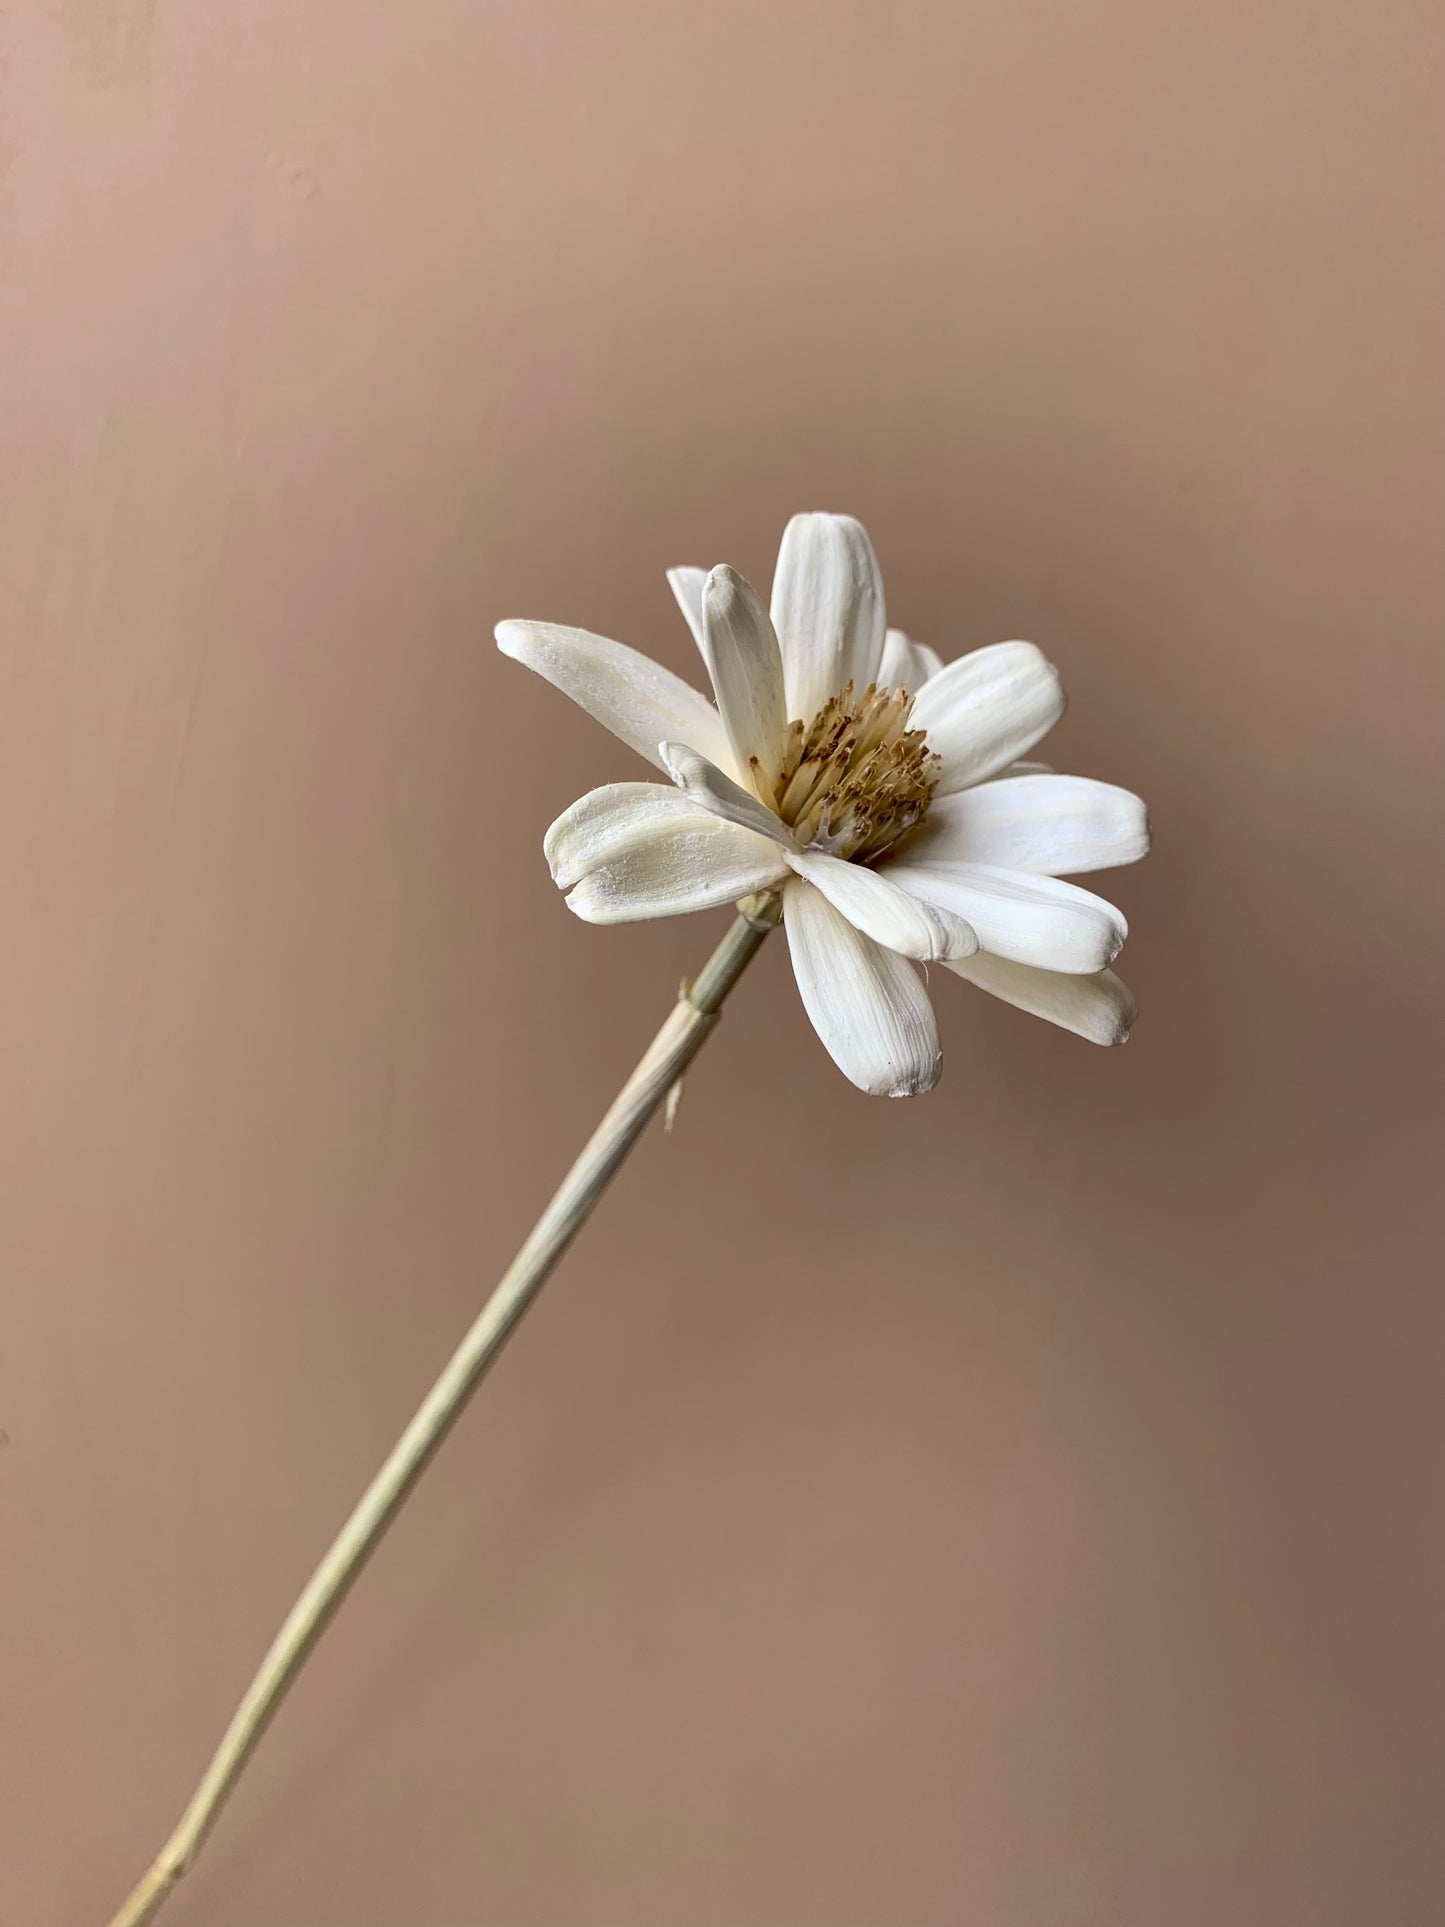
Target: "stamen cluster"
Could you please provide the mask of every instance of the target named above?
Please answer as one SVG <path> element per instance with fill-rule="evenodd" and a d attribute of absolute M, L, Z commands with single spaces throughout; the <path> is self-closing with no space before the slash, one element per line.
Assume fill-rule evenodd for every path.
<path fill-rule="evenodd" d="M 869 685 L 855 705 L 853 681 L 828 701 L 807 726 L 799 719 L 789 723 L 781 766 L 771 775 L 752 757 L 751 776 L 759 797 L 789 825 L 800 842 L 845 859 L 870 865 L 924 818 L 937 783 L 940 761 L 927 747 L 925 733 L 907 728 L 914 698 L 905 690 Z"/>

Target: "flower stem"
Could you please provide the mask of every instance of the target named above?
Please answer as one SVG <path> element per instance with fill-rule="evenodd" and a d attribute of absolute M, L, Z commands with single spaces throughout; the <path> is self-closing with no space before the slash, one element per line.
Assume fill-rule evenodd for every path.
<path fill-rule="evenodd" d="M 737 918 L 693 984 L 687 988 L 587 1143 L 513 1261 L 321 1561 L 278 1632 L 171 1837 L 113 1920 L 110 1927 L 140 1927 L 153 1917 L 176 1882 L 186 1872 L 280 1703 L 357 1576 L 479 1383 L 659 1105 L 678 1081 L 716 1023 L 721 1005 L 778 918 L 780 905 L 775 895 L 745 899 Z"/>

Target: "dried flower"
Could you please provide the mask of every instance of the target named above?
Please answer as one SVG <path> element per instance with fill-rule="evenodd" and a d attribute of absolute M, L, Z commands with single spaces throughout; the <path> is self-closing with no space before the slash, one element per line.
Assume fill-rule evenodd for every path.
<path fill-rule="evenodd" d="M 677 915 L 780 889 L 792 961 L 806 1010 L 835 1063 L 865 1092 L 903 1097 L 931 1089 L 942 1068 L 935 1017 L 915 963 L 937 963 L 1004 1000 L 1103 1045 L 1124 1042 L 1137 1007 L 1110 966 L 1127 935 L 1119 910 L 1061 877 L 1134 862 L 1149 846 L 1145 806 L 1127 790 L 1020 762 L 1061 716 L 1066 702 L 1056 671 L 1033 644 L 1014 640 L 979 649 L 945 666 L 932 650 L 886 627 L 881 575 L 866 531 L 849 516 L 800 514 L 785 529 L 768 608 L 734 569 L 674 569 L 668 577 L 704 657 L 717 704 L 644 655 L 582 629 L 512 620 L 496 628 L 501 650 L 535 669 L 671 778 L 671 783 L 616 783 L 587 793 L 552 824 L 543 845 L 554 877 L 576 914 L 599 924 Z"/>

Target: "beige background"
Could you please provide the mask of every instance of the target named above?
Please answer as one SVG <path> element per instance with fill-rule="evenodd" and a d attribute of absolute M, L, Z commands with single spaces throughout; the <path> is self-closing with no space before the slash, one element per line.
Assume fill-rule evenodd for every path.
<path fill-rule="evenodd" d="M 568 917 L 540 860 L 543 827 L 586 784 L 641 773 L 596 727 L 490 646 L 500 615 L 572 619 L 693 665 L 661 568 L 726 558 L 763 581 L 788 512 L 846 507 L 873 531 L 897 620 L 949 651 L 1019 634 L 1049 647 L 1074 699 L 1052 753 L 1149 796 L 1156 855 L 1117 880 L 1144 1017 L 1127 1052 L 1104 1054 L 944 982 L 945 1082 L 913 1106 L 866 1101 L 842 1083 L 803 1022 L 780 945 L 762 955 L 692 1080 L 677 1136 L 650 1135 L 348 1607 L 167 1919 L 224 1927 L 1422 1927 L 1440 1920 L 1445 1322 L 1438 1279 L 1441 348 L 1437 9 L 1404 1 L 752 4 L 34 0 L 2 16 L 0 886 L 3 1351 L 0 1355 L 0 1919 L 98 1923 L 160 1842 L 283 1608 L 722 918 L 607 933 Z"/>

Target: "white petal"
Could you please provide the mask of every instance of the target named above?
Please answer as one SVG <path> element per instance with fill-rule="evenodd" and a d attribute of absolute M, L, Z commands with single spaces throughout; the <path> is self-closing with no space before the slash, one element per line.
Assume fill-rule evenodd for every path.
<path fill-rule="evenodd" d="M 983 780 L 991 782 L 1027 775 L 1054 774 L 1053 765 L 1038 760 L 1019 760 L 1010 763 L 994 775 Z"/>
<path fill-rule="evenodd" d="M 786 723 L 783 670 L 778 642 L 767 610 L 746 578 L 725 565 L 708 574 L 703 599 L 703 652 L 739 774 L 747 770 L 755 757 L 771 779 L 780 764 Z"/>
<path fill-rule="evenodd" d="M 967 922 L 945 909 L 919 901 L 875 871 L 818 851 L 807 851 L 790 859 L 792 869 L 809 880 L 856 929 L 898 954 L 924 962 L 949 961 L 971 955 L 978 949 L 978 938 Z"/>
<path fill-rule="evenodd" d="M 926 684 L 914 704 L 910 726 L 927 732 L 928 746 L 943 758 L 939 794 L 948 794 L 984 780 L 1027 751 L 1060 719 L 1066 703 L 1056 670 L 1033 644 L 1012 640 L 980 649 L 952 662 Z"/>
<path fill-rule="evenodd" d="M 591 870 L 621 853 L 633 842 L 651 839 L 665 828 L 690 826 L 702 812 L 694 801 L 669 785 L 634 782 L 607 785 L 588 792 L 559 816 L 546 833 L 543 849 L 554 881 L 565 891 Z"/>
<path fill-rule="evenodd" d="M 932 1007 L 914 966 L 861 933 L 809 883 L 797 879 L 784 892 L 784 915 L 791 956 L 802 999 L 817 1033 L 837 1065 L 852 1082 L 870 1094 L 902 1097 L 924 1093 L 937 1083 L 942 1061 Z"/>
<path fill-rule="evenodd" d="M 667 580 L 700 650 L 703 646 L 702 601 L 703 587 L 708 573 L 706 569 L 690 566 L 677 566 L 666 571 Z"/>
<path fill-rule="evenodd" d="M 777 884 L 787 873 L 775 844 L 696 809 L 688 817 L 671 821 L 655 819 L 648 828 L 620 841 L 608 857 L 579 878 L 567 899 L 568 906 L 586 921 L 596 923 L 629 922 L 683 914 L 727 904 Z"/>
<path fill-rule="evenodd" d="M 941 657 L 929 646 L 911 640 L 902 630 L 889 628 L 886 632 L 884 647 L 877 677 L 878 683 L 889 688 L 903 687 L 914 696 L 932 676 L 940 672 L 943 666 Z"/>
<path fill-rule="evenodd" d="M 888 879 L 910 893 L 955 912 L 973 925 L 983 950 L 1032 966 L 1074 974 L 1095 973 L 1113 961 L 1128 934 L 1125 919 L 1114 906 L 1077 886 L 1055 879 L 975 864 L 914 862 L 910 853 L 887 865 Z"/>
<path fill-rule="evenodd" d="M 1147 813 L 1141 799 L 1122 788 L 1081 777 L 1040 773 L 995 779 L 961 793 L 937 798 L 907 852 L 910 860 L 979 863 L 1012 870 L 1053 875 L 1078 874 L 1132 863 L 1144 855 L 1149 845 Z"/>
<path fill-rule="evenodd" d="M 830 696 L 839 692 L 850 678 L 859 694 L 877 675 L 885 631 L 883 586 L 876 557 L 863 526 L 851 517 L 824 513 L 794 515 L 783 535 L 772 588 L 771 613 L 784 660 L 788 716 L 809 722 Z"/>
<path fill-rule="evenodd" d="M 1111 1046 L 1126 1042 L 1137 1013 L 1137 1002 L 1123 982 L 1109 969 L 1094 975 L 1074 975 L 1032 968 L 980 951 L 974 958 L 948 964 L 960 977 L 1016 1007 L 1058 1025 L 1096 1044 Z"/>
<path fill-rule="evenodd" d="M 790 850 L 798 847 L 787 825 L 753 795 L 689 745 L 669 742 L 659 746 L 662 764 L 676 783 L 697 805 L 722 819 L 749 829 Z"/>
<path fill-rule="evenodd" d="M 720 716 L 707 699 L 670 671 L 631 648 L 583 630 L 550 623 L 514 620 L 497 624 L 496 639 L 502 652 L 539 673 L 650 762 L 661 767 L 659 744 L 666 739 L 684 742 L 731 770 L 732 757 Z"/>

